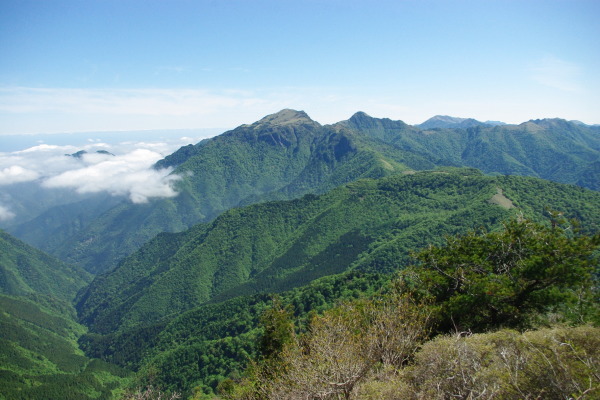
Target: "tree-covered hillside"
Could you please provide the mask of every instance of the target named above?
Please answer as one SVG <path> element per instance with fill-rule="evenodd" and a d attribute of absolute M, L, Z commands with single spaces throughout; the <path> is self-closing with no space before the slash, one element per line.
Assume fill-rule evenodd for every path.
<path fill-rule="evenodd" d="M 125 383 L 129 372 L 99 360 L 93 360 L 85 356 L 76 342 L 85 331 L 85 327 L 76 322 L 76 314 L 71 304 L 76 292 L 89 282 L 89 274 L 77 267 L 68 266 L 60 261 L 37 250 L 4 232 L 0 233 L 0 398 L 8 399 L 111 399 Z"/>
<path fill-rule="evenodd" d="M 81 200 L 78 196 L 73 197 L 72 193 L 65 194 L 63 190 L 63 196 L 72 200 L 64 204 L 56 205 L 49 208 L 35 217 L 19 224 L 12 224 L 7 229 L 11 234 L 31 245 L 45 252 L 50 252 L 58 247 L 66 240 L 83 230 L 103 213 L 121 203 L 123 197 L 115 197 L 105 193 L 91 194 Z M 32 199 L 45 198 L 45 193 L 41 192 L 36 194 Z"/>
<path fill-rule="evenodd" d="M 74 313 L 67 310 L 57 311 L 55 307 L 49 307 L 41 304 L 48 304 L 49 299 L 43 299 L 42 303 L 23 297 L 0 295 L 0 397 L 4 399 L 44 399 L 48 400 L 61 399 L 84 400 L 90 399 L 107 400 L 115 398 L 128 381 L 129 371 L 103 361 L 86 357 L 79 348 L 77 340 L 85 331 L 85 327 L 75 322 Z"/>
<path fill-rule="evenodd" d="M 0 231 L 0 293 L 10 295 L 24 296 L 29 295 L 43 295 L 50 296 L 67 303 L 71 301 L 79 289 L 86 285 L 91 279 L 90 275 L 82 269 L 76 266 L 68 265 L 38 250 L 5 232 Z"/>
<path fill-rule="evenodd" d="M 494 227 L 511 215 L 520 213 L 538 220 L 548 216 L 548 209 L 560 210 L 570 217 L 578 217 L 591 232 L 600 227 L 600 194 L 572 186 L 556 184 L 531 178 L 513 177 L 487 177 L 473 170 L 459 170 L 449 172 L 437 171 L 393 176 L 376 180 L 363 180 L 338 188 L 321 196 L 309 195 L 297 200 L 266 203 L 228 211 L 209 224 L 201 224 L 183 233 L 159 235 L 126 260 L 112 272 L 97 277 L 79 297 L 77 306 L 81 319 L 95 332 L 105 333 L 158 321 L 171 314 L 181 312 L 209 301 L 218 301 L 245 294 L 277 292 L 304 285 L 317 278 L 354 269 L 381 273 L 394 271 L 406 264 L 410 252 L 432 243 L 439 243 L 444 235 L 461 233 L 479 226 Z"/>
<path fill-rule="evenodd" d="M 444 235 L 460 234 L 481 227 L 494 230 L 509 218 L 520 215 L 547 222 L 553 209 L 580 220 L 583 232 L 598 232 L 600 224 L 600 193 L 573 186 L 554 183 L 534 178 L 510 176 L 486 176 L 473 169 L 449 169 L 399 174 L 383 178 L 359 180 L 321 195 L 308 195 L 296 200 L 268 202 L 227 211 L 210 223 L 201 224 L 181 233 L 163 233 L 129 257 L 114 271 L 97 277 L 78 297 L 78 312 L 92 332 L 81 336 L 83 327 L 74 323 L 68 305 L 43 296 L 24 298 L 5 297 L 3 313 L 7 354 L 2 364 L 6 387 L 13 391 L 27 388 L 26 396 L 42 390 L 69 398 L 101 395 L 109 399 L 113 392 L 124 385 L 127 372 L 86 358 L 93 357 L 138 371 L 138 385 L 153 385 L 191 395 L 196 386 L 200 392 L 214 392 L 227 377 L 236 378 L 251 358 L 259 356 L 265 321 L 259 317 L 270 308 L 270 292 L 280 292 L 283 304 L 290 305 L 302 331 L 315 313 L 329 309 L 339 301 L 358 298 L 380 291 L 395 273 L 410 262 L 410 253 L 431 244 L 442 244 Z M 81 354 L 74 343 L 77 338 L 86 355 Z M 17 246 L 5 254 L 19 253 Z"/>
<path fill-rule="evenodd" d="M 498 232 L 473 232 L 463 235 L 448 237 L 444 246 L 431 246 L 418 253 L 419 263 L 404 269 L 387 289 L 367 298 L 342 302 L 335 307 L 311 318 L 306 329 L 296 330 L 298 321 L 289 308 L 275 302 L 262 316 L 263 332 L 259 340 L 260 354 L 244 373 L 222 381 L 216 389 L 224 398 L 244 400 L 319 399 L 327 400 L 352 399 L 525 399 L 529 398 L 560 399 L 568 398 L 595 399 L 600 392 L 598 323 L 600 319 L 597 280 L 597 260 L 594 256 L 600 245 L 600 234 L 582 235 L 580 230 L 555 213 L 549 225 L 537 224 L 522 218 L 509 220 Z"/>
<path fill-rule="evenodd" d="M 503 174 L 533 176 L 562 183 L 575 184 L 595 190 L 600 190 L 600 178 L 597 165 L 600 159 L 600 128 L 582 125 L 558 119 L 533 120 L 517 125 L 488 126 L 484 125 L 474 126 L 462 129 L 436 128 L 421 129 L 407 125 L 400 121 L 373 118 L 363 113 L 357 113 L 348 120 L 336 124 L 351 128 L 382 140 L 389 144 L 424 156 L 440 165 L 458 165 L 476 168 L 488 174 Z"/>
<path fill-rule="evenodd" d="M 0 231 L 0 397 L 9 399 L 44 398 L 111 399 L 134 387 L 178 392 L 202 400 L 218 394 L 227 399 L 309 398 L 395 399 L 392 388 L 406 388 L 406 398 L 444 398 L 443 385 L 454 395 L 543 396 L 548 382 L 554 392 L 584 399 L 598 387 L 593 369 L 596 342 L 584 340 L 598 328 L 538 329 L 555 324 L 598 323 L 596 247 L 600 230 L 600 129 L 556 119 L 497 126 L 462 121 L 464 128 L 424 128 L 358 113 L 348 120 L 324 127 L 299 111 L 285 110 L 194 145 L 186 146 L 157 163 L 155 168 L 173 167 L 179 196 L 136 205 L 100 195 L 75 199 L 11 229 L 71 263 L 66 264 Z M 485 392 L 455 379 L 463 369 L 476 378 Z M 454 330 L 482 335 L 454 340 L 447 335 Z M 331 375 L 339 365 L 349 365 L 350 375 Z M 528 359 L 534 367 L 503 368 Z M 555 346 L 555 338 L 561 338 L 572 347 Z M 539 329 L 529 335 L 506 330 Z M 572 217 L 581 225 L 560 226 Z M 502 374 L 501 386 L 488 377 Z M 555 375 L 539 372 L 550 365 Z"/>
<path fill-rule="evenodd" d="M 252 358 L 259 355 L 259 339 L 262 333 L 261 321 L 263 313 L 273 306 L 273 295 L 262 295 L 241 296 L 221 302 L 205 304 L 180 314 L 175 314 L 159 323 L 107 334 L 88 333 L 80 339 L 81 346 L 89 356 L 97 357 L 109 362 L 138 371 L 136 386 L 154 385 L 168 391 L 178 391 L 187 395 L 197 388 L 202 392 L 213 392 L 220 382 L 232 374 L 240 373 Z M 299 288 L 280 294 L 279 301 L 292 307 L 298 319 L 305 323 L 311 314 L 329 309 L 339 301 L 354 299 L 378 292 L 390 279 L 390 274 L 377 274 L 352 271 L 342 274 L 325 277 Z"/>
<path fill-rule="evenodd" d="M 588 384 L 596 391 L 600 382 L 593 374 L 597 351 L 593 337 L 587 342 L 583 337 L 598 329 L 562 329 L 559 335 L 571 348 L 554 341 L 556 336 L 545 331 L 529 334 L 536 344 L 529 343 L 516 332 L 503 332 L 499 337 L 482 335 L 470 350 L 463 351 L 467 345 L 457 341 L 456 348 L 442 344 L 452 355 L 445 353 L 436 343 L 445 342 L 442 336 L 460 330 L 462 335 L 500 329 L 532 329 L 559 323 L 564 325 L 599 322 L 597 288 L 592 277 L 596 267 L 593 253 L 600 243 L 598 234 L 587 236 L 555 212 L 543 226 L 518 217 L 505 222 L 500 230 L 490 232 L 472 231 L 465 235 L 448 237 L 443 245 L 429 247 L 418 253 L 418 261 L 401 271 L 399 275 L 367 273 L 356 270 L 319 279 L 308 285 L 283 293 L 271 301 L 267 295 L 242 296 L 223 302 L 206 304 L 156 324 L 106 335 L 90 334 L 81 343 L 89 353 L 139 370 L 139 382 L 181 392 L 187 396 L 195 390 L 199 400 L 202 393 L 220 392 L 225 398 L 256 399 L 292 399 L 307 393 L 326 399 L 353 398 L 361 399 L 396 398 L 398 386 L 414 385 L 401 398 L 427 398 L 426 394 L 441 383 L 451 391 L 482 391 L 475 382 L 490 386 L 481 397 L 492 399 L 496 393 L 525 396 L 529 393 L 588 393 Z M 445 371 L 456 377 L 463 367 L 471 372 L 479 362 L 490 368 L 468 380 L 445 381 Z M 423 357 L 437 360 L 432 371 L 427 371 L 428 365 L 415 363 L 415 352 L 427 339 L 443 335 L 428 345 Z M 551 390 L 540 383 L 553 378 Z M 518 376 L 512 387 L 503 383 Z M 240 371 L 246 364 L 249 368 L 243 376 Z M 518 364 L 503 365 L 503 361 L 509 360 Z"/>

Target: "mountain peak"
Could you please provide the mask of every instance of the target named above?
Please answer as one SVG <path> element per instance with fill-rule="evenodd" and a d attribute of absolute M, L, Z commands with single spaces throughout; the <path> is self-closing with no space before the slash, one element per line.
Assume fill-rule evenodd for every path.
<path fill-rule="evenodd" d="M 376 123 L 375 119 L 366 113 L 361 111 L 359 111 L 354 114 L 353 114 L 349 120 L 345 121 L 346 122 L 351 124 L 355 126 L 356 127 L 367 125 L 372 125 Z"/>
<path fill-rule="evenodd" d="M 428 121 L 434 120 L 446 122 L 459 123 L 465 121 L 467 118 L 454 117 L 446 115 L 434 115 L 436 116 L 430 118 Z"/>
<path fill-rule="evenodd" d="M 285 125 L 301 123 L 310 123 L 312 124 L 317 123 L 311 119 L 304 111 L 300 111 L 289 109 L 284 109 L 276 113 L 268 115 L 258 121 L 258 124 Z"/>
<path fill-rule="evenodd" d="M 532 119 L 523 124 L 534 124 L 542 128 L 547 129 L 567 129 L 575 127 L 579 127 L 582 126 L 566 120 L 559 118 L 546 118 L 542 119 Z"/>
<path fill-rule="evenodd" d="M 417 126 L 422 129 L 445 128 L 465 128 L 477 126 L 483 126 L 487 124 L 481 122 L 471 118 L 463 118 L 453 117 L 445 115 L 437 115 L 418 125 Z"/>
<path fill-rule="evenodd" d="M 350 119 L 341 122 L 335 125 L 361 130 L 368 134 L 370 136 L 381 139 L 385 136 L 387 131 L 393 131 L 397 133 L 398 131 L 406 128 L 407 126 L 404 122 L 392 120 L 388 118 L 374 118 L 364 112 L 360 111 L 352 115 Z"/>
<path fill-rule="evenodd" d="M 350 119 L 355 119 L 368 118 L 372 118 L 371 116 L 366 113 L 362 111 L 359 111 L 355 113 Z"/>

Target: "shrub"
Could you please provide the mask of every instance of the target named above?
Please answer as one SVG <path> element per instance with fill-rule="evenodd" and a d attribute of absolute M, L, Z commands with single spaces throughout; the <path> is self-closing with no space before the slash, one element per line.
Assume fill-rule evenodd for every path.
<path fill-rule="evenodd" d="M 546 313 L 570 305 L 583 304 L 592 297 L 594 274 L 597 265 L 593 255 L 600 243 L 600 235 L 590 236 L 579 235 L 571 226 L 562 227 L 558 222 L 548 227 L 525 220 L 513 220 L 505 224 L 503 231 L 483 234 L 472 232 L 467 235 L 447 238 L 446 246 L 439 247 L 431 246 L 418 254 L 419 265 L 408 268 L 401 276 L 404 283 L 410 290 L 430 298 L 439 309 L 440 329 L 444 333 L 454 329 L 479 332 L 500 328 L 528 328 L 540 313 Z M 584 309 L 578 316 L 584 316 Z"/>
<path fill-rule="evenodd" d="M 456 335 L 439 337 L 425 344 L 420 352 L 416 354 L 415 364 L 402 373 L 410 388 L 397 399 L 543 399 L 591 399 L 600 397 L 600 374 L 598 370 L 600 363 L 600 329 L 583 326 L 575 328 L 556 328 L 520 333 L 509 330 L 466 336 Z"/>

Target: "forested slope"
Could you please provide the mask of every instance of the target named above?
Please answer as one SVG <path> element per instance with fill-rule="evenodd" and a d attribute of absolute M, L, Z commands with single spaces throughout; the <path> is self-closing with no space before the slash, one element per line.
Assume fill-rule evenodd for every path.
<path fill-rule="evenodd" d="M 0 233 L 0 396 L 7 399 L 111 399 L 124 384 L 130 372 L 99 360 L 93 360 L 85 356 L 77 344 L 79 337 L 86 332 L 86 328 L 78 323 L 71 302 L 77 291 L 89 282 L 89 274 L 79 268 L 66 265 L 60 261 L 37 250 L 4 232 Z"/>
<path fill-rule="evenodd" d="M 597 164 L 600 160 L 600 128 L 580 125 L 560 119 L 533 120 L 517 125 L 486 126 L 482 125 L 459 129 L 438 128 L 422 129 L 405 124 L 401 121 L 373 118 L 363 113 L 357 113 L 348 120 L 336 124 L 359 131 L 405 150 L 416 153 L 435 161 L 439 165 L 458 165 L 476 168 L 488 174 L 503 174 L 533 176 L 562 183 L 576 184 L 595 190 L 600 190 L 600 179 Z"/>
<path fill-rule="evenodd" d="M 217 390 L 224 398 L 252 400 L 312 398 L 327 399 L 422 399 L 473 398 L 486 399 L 561 398 L 595 399 L 600 391 L 598 334 L 600 318 L 597 279 L 598 267 L 596 253 L 600 245 L 600 234 L 584 235 L 576 226 L 554 212 L 550 224 L 538 224 L 523 218 L 512 219 L 496 232 L 476 232 L 448 237 L 443 246 L 430 246 L 416 254 L 417 262 L 407 267 L 383 290 L 372 296 L 344 302 L 311 318 L 306 328 L 298 330 L 299 319 L 294 316 L 290 307 L 276 301 L 262 316 L 263 333 L 259 340 L 260 353 L 243 374 L 233 375 L 219 384 Z"/>
<path fill-rule="evenodd" d="M 341 187 L 321 196 L 309 195 L 297 200 L 266 203 L 228 211 L 209 224 L 201 224 L 183 233 L 160 235 L 126 260 L 114 271 L 98 277 L 78 298 L 77 306 L 81 319 L 95 332 L 106 333 L 160 320 L 173 313 L 178 313 L 209 301 L 218 301 L 245 294 L 277 292 L 304 285 L 317 278 L 353 269 L 383 273 L 394 271 L 406 264 L 410 252 L 432 243 L 439 243 L 445 235 L 461 233 L 480 226 L 493 228 L 511 215 L 519 213 L 539 220 L 547 217 L 549 209 L 559 210 L 566 215 L 579 218 L 587 229 L 594 232 L 600 224 L 600 194 L 585 189 L 523 177 L 487 177 L 473 170 L 458 170 L 449 172 L 426 172 L 409 175 L 398 175 L 377 180 L 364 180 Z"/>
<path fill-rule="evenodd" d="M 323 398 L 334 399 L 345 390 L 355 398 L 383 398 L 384 393 L 392 394 L 397 385 L 414 384 L 416 389 L 427 391 L 444 381 L 444 368 L 454 368 L 450 373 L 459 375 L 462 366 L 470 370 L 491 357 L 490 373 L 508 373 L 500 356 L 526 354 L 529 360 L 535 352 L 548 351 L 561 360 L 539 358 L 535 363 L 560 370 L 553 379 L 565 388 L 553 387 L 551 393 L 567 390 L 585 392 L 595 356 L 593 341 L 579 341 L 574 348 L 565 348 L 566 353 L 557 353 L 562 346 L 544 332 L 531 334 L 541 340 L 531 347 L 509 331 L 503 340 L 496 342 L 493 336 L 483 336 L 467 354 L 461 351 L 467 344 L 458 343 L 453 356 L 448 356 L 432 343 L 426 357 L 435 357 L 438 368 L 427 372 L 425 363 L 415 376 L 404 375 L 404 368 L 414 352 L 432 334 L 443 334 L 460 330 L 466 335 L 501 328 L 530 329 L 557 323 L 581 324 L 600 320 L 592 276 L 595 264 L 590 256 L 600 243 L 600 235 L 589 239 L 574 226 L 565 225 L 564 217 L 554 213 L 550 217 L 552 223 L 538 225 L 518 217 L 507 221 L 501 230 L 487 233 L 480 231 L 447 239 L 445 245 L 428 247 L 400 275 L 368 273 L 357 270 L 322 278 L 302 287 L 283 293 L 272 301 L 267 295 L 242 296 L 223 302 L 204 305 L 152 326 L 140 327 L 107 335 L 89 334 L 81 342 L 89 353 L 139 370 L 140 382 L 159 384 L 163 388 L 190 394 L 193 388 L 209 393 L 216 389 L 230 393 L 232 380 L 243 383 L 250 378 L 246 394 L 235 398 L 267 399 L 290 398 L 284 393 L 331 393 Z M 517 383 L 527 393 L 547 390 L 538 380 L 553 376 L 519 363 L 511 373 L 522 375 Z M 458 380 L 446 386 L 452 390 L 483 390 L 476 384 Z M 512 389 L 495 385 L 496 380 L 483 374 L 476 377 L 495 391 Z M 239 373 L 250 356 L 264 365 L 251 364 L 244 377 Z M 567 329 L 561 335 L 571 341 L 576 331 Z M 589 375 L 568 375 L 581 368 Z M 353 387 L 361 387 L 359 396 Z M 483 397 L 493 398 L 492 392 Z"/>
<path fill-rule="evenodd" d="M 68 265 L 38 250 L 5 232 L 0 231 L 0 293 L 11 295 L 41 295 L 50 296 L 62 301 L 69 303 L 78 291 L 91 280 L 91 276 L 79 267 Z"/>

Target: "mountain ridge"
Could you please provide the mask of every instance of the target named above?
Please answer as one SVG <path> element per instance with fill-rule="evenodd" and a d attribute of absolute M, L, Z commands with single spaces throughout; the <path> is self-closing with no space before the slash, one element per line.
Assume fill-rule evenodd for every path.
<path fill-rule="evenodd" d="M 203 141 L 192 147 L 186 146 L 171 155 L 168 161 L 157 166 L 175 166 L 174 173 L 183 177 L 177 184 L 178 196 L 172 199 L 155 200 L 145 205 L 137 206 L 124 203 L 106 212 L 97 224 L 93 224 L 62 245 L 53 253 L 70 262 L 81 263 L 93 272 L 101 272 L 115 266 L 117 260 L 130 253 L 158 233 L 166 231 L 180 231 L 195 223 L 210 220 L 231 207 L 269 199 L 289 199 L 308 193 L 322 193 L 338 185 L 360 178 L 385 176 L 411 167 L 382 154 L 375 154 L 368 143 L 355 132 L 344 130 L 335 130 L 312 121 L 305 113 L 285 110 L 249 125 L 244 125 L 211 139 Z M 113 225 L 112 238 L 98 239 L 107 225 Z M 418 161 L 419 156 L 409 156 L 407 160 L 414 159 L 419 164 L 434 166 L 424 160 Z M 141 223 L 146 226 L 134 231 L 132 227 Z M 95 243 L 101 244 L 103 248 L 95 250 Z M 161 222 L 156 225 L 147 224 L 153 220 Z M 114 244 L 105 245 L 108 239 Z M 398 148 L 395 155 L 402 154 Z"/>
<path fill-rule="evenodd" d="M 71 206 L 59 206 L 20 227 L 20 232 L 45 241 L 72 264 L 61 263 L 0 230 L 0 357 L 3 361 L 0 386 L 17 397 L 65 399 L 65 390 L 75 398 L 111 398 L 129 372 L 88 357 L 97 357 L 137 371 L 140 384 L 156 376 L 156 387 L 192 394 L 213 393 L 228 375 L 232 378 L 257 354 L 261 315 L 271 305 L 271 293 L 280 294 L 306 321 L 332 304 L 378 291 L 391 276 L 411 262 L 410 253 L 472 230 L 496 230 L 511 217 L 552 224 L 557 212 L 580 221 L 583 234 L 600 232 L 600 192 L 576 186 L 597 187 L 600 181 L 599 129 L 559 119 L 536 119 L 516 125 L 422 128 L 386 118 L 374 118 L 359 110 L 347 120 L 323 126 L 301 111 L 287 109 L 178 150 L 157 163 L 154 168 L 170 167 L 180 177 L 177 197 L 135 205 L 122 201 L 112 206 L 106 198 L 76 198 Z M 79 265 L 98 273 L 93 280 Z M 76 294 L 77 318 L 70 302 Z"/>
<path fill-rule="evenodd" d="M 503 219 L 520 212 L 543 219 L 546 206 L 578 217 L 592 229 L 597 229 L 600 220 L 593 213 L 600 208 L 600 194 L 531 178 L 517 177 L 488 177 L 472 170 L 435 171 L 355 181 L 321 195 L 307 195 L 299 199 L 264 203 L 229 210 L 208 224 L 199 224 L 182 233 L 160 235 L 145 245 L 110 273 L 100 276 L 78 297 L 77 306 L 80 316 L 93 332 L 103 333 L 158 321 L 172 313 L 181 312 L 209 301 L 220 301 L 241 295 L 280 291 L 304 285 L 317 278 L 343 272 L 350 268 L 381 273 L 395 270 L 408 260 L 409 251 L 422 247 L 439 239 L 445 234 L 464 232 L 476 225 L 493 226 Z M 515 207 L 498 204 L 499 187 Z M 542 205 L 538 204 L 542 190 L 547 198 Z M 535 187 L 535 194 L 526 192 Z"/>
<path fill-rule="evenodd" d="M 532 120 L 519 125 L 480 125 L 467 128 L 447 128 L 423 129 L 386 118 L 374 118 L 360 111 L 344 121 L 329 125 L 322 125 L 314 121 L 303 111 L 284 109 L 251 124 L 244 125 L 193 145 L 184 146 L 155 164 L 155 168 L 171 167 L 181 178 L 175 185 L 179 195 L 171 199 L 155 199 L 146 204 L 134 205 L 124 201 L 92 218 L 83 215 L 75 221 L 90 221 L 77 227 L 44 225 L 44 221 L 52 221 L 54 217 L 48 213 L 27 225 L 10 227 L 12 233 L 19 233 L 31 243 L 68 262 L 77 263 L 95 274 L 108 270 L 160 232 L 176 232 L 184 230 L 196 223 L 210 221 L 228 208 L 264 201 L 292 199 L 308 193 L 323 193 L 337 186 L 362 178 L 376 178 L 398 173 L 446 167 L 475 167 L 488 174 L 512 174 L 533 176 L 564 183 L 576 184 L 600 191 L 600 129 L 576 124 L 560 119 Z M 54 241 L 49 242 L 44 238 L 51 228 Z M 54 213 L 64 215 L 64 209 Z"/>
<path fill-rule="evenodd" d="M 472 118 L 467 118 L 453 117 L 445 115 L 437 115 L 430 118 L 424 122 L 417 125 L 421 129 L 451 128 L 468 128 L 478 126 L 482 126 L 491 125 L 491 124 L 479 121 Z"/>
<path fill-rule="evenodd" d="M 91 275 L 76 266 L 66 264 L 55 258 L 36 249 L 4 231 L 0 230 L 0 293 L 15 296 L 39 295 L 50 296 L 68 303 L 74 298 L 77 291 L 91 281 Z"/>

